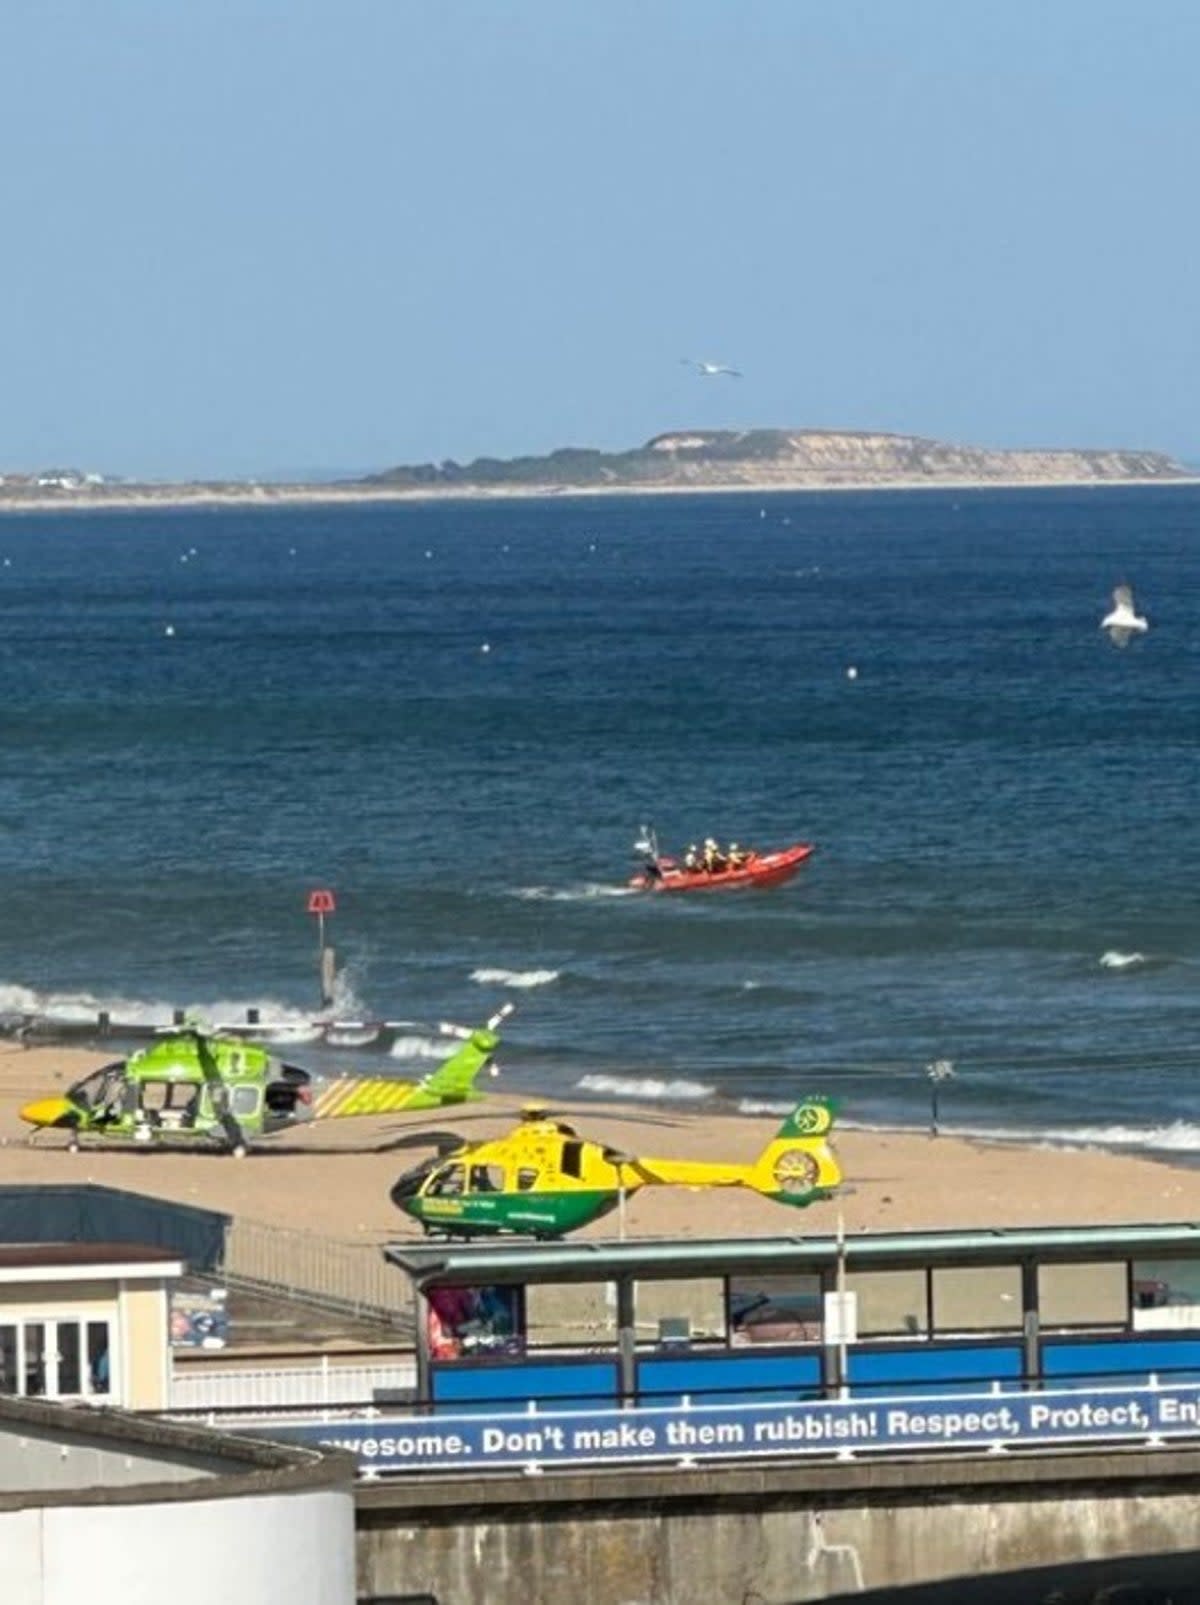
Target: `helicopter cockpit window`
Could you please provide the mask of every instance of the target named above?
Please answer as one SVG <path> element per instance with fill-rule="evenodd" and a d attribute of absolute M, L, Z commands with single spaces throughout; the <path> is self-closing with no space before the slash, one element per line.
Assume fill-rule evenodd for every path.
<path fill-rule="evenodd" d="M 539 1173 L 536 1168 L 528 1167 L 521 1167 L 517 1174 L 517 1187 L 519 1191 L 526 1191 L 535 1187 L 539 1178 Z"/>
<path fill-rule="evenodd" d="M 433 1177 L 427 1190 L 427 1196 L 451 1196 L 463 1194 L 466 1168 L 460 1163 L 446 1166 Z"/>
<path fill-rule="evenodd" d="M 505 1176 L 503 1167 L 498 1165 L 479 1164 L 471 1166 L 469 1188 L 471 1193 L 502 1192 L 504 1188 Z"/>
<path fill-rule="evenodd" d="M 122 1064 L 118 1063 L 103 1067 L 82 1080 L 71 1089 L 71 1097 L 88 1110 L 96 1111 L 112 1105 L 117 1100 L 124 1085 L 124 1069 Z"/>
<path fill-rule="evenodd" d="M 581 1141 L 575 1140 L 568 1140 L 563 1143 L 561 1161 L 561 1170 L 563 1175 L 577 1179 L 581 1178 L 582 1170 L 582 1155 L 583 1145 Z"/>

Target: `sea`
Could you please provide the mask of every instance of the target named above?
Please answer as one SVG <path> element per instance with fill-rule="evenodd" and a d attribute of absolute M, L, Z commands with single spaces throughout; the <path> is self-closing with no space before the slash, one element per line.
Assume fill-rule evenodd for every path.
<path fill-rule="evenodd" d="M 0 1012 L 157 1023 L 181 1006 L 213 1024 L 258 1011 L 302 1055 L 412 1077 L 447 1052 L 439 1024 L 475 1025 L 508 1001 L 499 1086 L 577 1109 L 613 1097 L 697 1111 L 782 1112 L 810 1091 L 838 1097 L 843 1124 L 925 1128 L 936 1113 L 942 1130 L 1200 1156 L 1200 486 L 577 497 L 11 514 L 0 519 Z M 775 889 L 674 897 L 632 892 L 635 840 L 647 826 L 669 852 L 710 835 L 763 849 L 808 840 L 816 851 L 797 879 Z M 314 889 L 335 895 L 323 932 L 338 954 L 337 1035 L 308 1029 L 320 1010 Z M 1129 582 L 1151 628 L 1118 651 L 1098 626 L 1116 583 Z"/>

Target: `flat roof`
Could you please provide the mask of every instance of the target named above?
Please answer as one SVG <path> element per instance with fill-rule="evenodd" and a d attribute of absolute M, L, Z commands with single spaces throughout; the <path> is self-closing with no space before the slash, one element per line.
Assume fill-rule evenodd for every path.
<path fill-rule="evenodd" d="M 610 1280 L 623 1275 L 668 1278 L 739 1274 L 747 1270 L 793 1272 L 835 1266 L 841 1254 L 850 1268 L 899 1268 L 935 1264 L 989 1264 L 1023 1259 L 1062 1260 L 1127 1258 L 1133 1252 L 1162 1255 L 1180 1252 L 1200 1254 L 1200 1221 L 1126 1226 L 1007 1228 L 985 1230 L 896 1233 L 847 1233 L 840 1243 L 836 1236 L 681 1241 L 653 1239 L 534 1243 L 398 1243 L 385 1246 L 385 1258 L 409 1274 L 419 1286 L 434 1283 L 506 1283 Z"/>
<path fill-rule="evenodd" d="M 81 1272 L 125 1279 L 182 1276 L 183 1264 L 177 1251 L 148 1245 L 121 1243 L 27 1243 L 23 1244 L 0 1244 L 0 1283 L 76 1279 Z"/>

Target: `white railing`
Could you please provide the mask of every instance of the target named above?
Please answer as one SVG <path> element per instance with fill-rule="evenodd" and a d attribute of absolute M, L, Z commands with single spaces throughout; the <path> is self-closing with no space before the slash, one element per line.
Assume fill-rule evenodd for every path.
<path fill-rule="evenodd" d="M 203 1362 L 177 1363 L 170 1378 L 170 1410 L 244 1410 L 372 1403 L 377 1390 L 412 1389 L 416 1386 L 415 1362 L 409 1360 L 383 1365 L 337 1365 L 324 1356 L 318 1365 L 282 1368 L 212 1369 Z"/>
<path fill-rule="evenodd" d="M 318 1234 L 234 1218 L 226 1232 L 222 1270 L 228 1282 L 273 1291 L 284 1290 L 353 1312 L 389 1318 L 406 1328 L 411 1322 L 413 1296 L 407 1276 L 398 1268 L 386 1262 L 379 1245 L 352 1243 L 322 1237 Z"/>

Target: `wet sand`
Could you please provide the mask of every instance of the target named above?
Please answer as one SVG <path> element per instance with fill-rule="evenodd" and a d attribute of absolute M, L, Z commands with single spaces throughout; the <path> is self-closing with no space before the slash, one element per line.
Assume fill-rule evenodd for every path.
<path fill-rule="evenodd" d="M 627 1235 L 683 1239 L 833 1233 L 840 1213 L 847 1231 L 1182 1221 L 1200 1219 L 1200 1171 L 1131 1155 L 979 1142 L 926 1134 L 836 1130 L 833 1137 L 846 1180 L 837 1200 L 796 1211 L 741 1189 L 646 1188 L 629 1197 L 625 1214 Z M 424 1129 L 454 1130 L 471 1139 L 503 1134 L 523 1100 L 513 1089 L 457 1109 L 317 1123 L 265 1141 L 243 1160 L 221 1154 L 89 1147 L 71 1154 L 64 1133 L 42 1133 L 31 1146 L 17 1110 L 34 1097 L 53 1095 L 111 1057 L 77 1049 L 0 1045 L 0 1177 L 6 1184 L 86 1181 L 228 1212 L 244 1218 L 362 1243 L 421 1237 L 420 1227 L 393 1207 L 387 1194 L 396 1177 L 430 1150 L 394 1145 Z M 581 1133 L 643 1156 L 750 1160 L 776 1131 L 778 1119 L 705 1114 L 666 1108 L 586 1102 L 570 1105 L 569 1116 Z M 579 1233 L 596 1238 L 617 1235 L 615 1214 Z"/>

